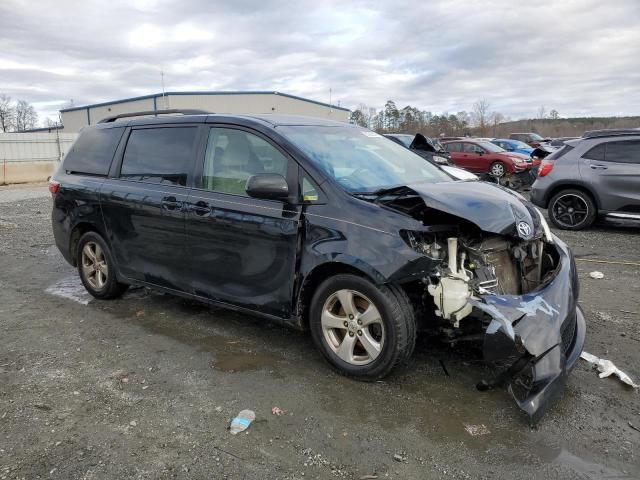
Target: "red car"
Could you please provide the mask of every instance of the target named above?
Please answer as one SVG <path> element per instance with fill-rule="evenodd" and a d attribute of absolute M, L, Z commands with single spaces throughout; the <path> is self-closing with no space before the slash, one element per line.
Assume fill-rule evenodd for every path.
<path fill-rule="evenodd" d="M 531 159 L 525 155 L 509 152 L 488 141 L 469 139 L 462 139 L 443 142 L 444 147 L 451 155 L 452 163 L 456 166 L 477 174 L 489 174 L 493 176 L 500 177 L 506 174 L 515 173 L 520 173 L 531 169 L 532 165 Z"/>

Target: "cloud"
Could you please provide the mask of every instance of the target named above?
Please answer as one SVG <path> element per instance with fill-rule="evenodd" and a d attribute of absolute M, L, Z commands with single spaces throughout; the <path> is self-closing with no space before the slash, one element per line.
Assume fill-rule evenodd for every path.
<path fill-rule="evenodd" d="M 374 2 L 246 0 L 212 2 L 206 0 L 58 1 L 54 9 L 49 2 L 2 0 L 0 10 L 0 92 L 34 103 L 42 116 L 54 116 L 73 99 L 75 106 L 161 91 L 160 69 L 164 71 L 168 90 L 277 90 L 328 102 L 331 88 L 333 101 L 353 109 L 362 103 L 379 108 L 389 99 L 434 112 L 469 110 L 476 99 L 487 98 L 493 109 L 514 118 L 532 116 L 541 105 L 558 110 L 563 116 L 637 114 L 640 103 L 640 31 L 636 26 L 640 13 L 638 0 L 493 1 L 475 2 L 456 0 Z"/>

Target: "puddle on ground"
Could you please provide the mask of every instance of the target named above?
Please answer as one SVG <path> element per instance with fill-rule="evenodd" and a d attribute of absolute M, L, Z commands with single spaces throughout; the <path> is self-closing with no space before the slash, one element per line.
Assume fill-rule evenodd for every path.
<path fill-rule="evenodd" d="M 71 276 L 62 279 L 50 286 L 45 291 L 46 293 L 74 301 L 83 305 L 87 305 L 93 298 L 86 290 L 78 276 Z"/>
<path fill-rule="evenodd" d="M 211 354 L 213 358 L 210 363 L 211 368 L 219 371 L 232 373 L 275 368 L 286 363 L 283 357 L 265 352 L 256 350 L 255 345 L 238 337 L 219 335 L 202 335 L 199 326 L 186 325 L 176 318 L 176 311 L 161 314 L 155 311 L 139 315 L 135 314 L 132 322 L 143 328 L 150 333 L 167 337 L 193 348 L 197 351 Z M 159 304 L 158 300 L 163 297 L 169 298 L 171 311 L 177 307 L 186 311 L 177 313 L 179 315 L 200 316 L 204 321 L 207 315 L 214 315 L 206 304 L 199 302 L 190 302 L 176 297 L 151 294 L 155 298 L 151 300 L 156 308 Z M 231 315 L 228 311 L 224 315 Z M 175 302 L 181 302 L 178 306 Z"/>

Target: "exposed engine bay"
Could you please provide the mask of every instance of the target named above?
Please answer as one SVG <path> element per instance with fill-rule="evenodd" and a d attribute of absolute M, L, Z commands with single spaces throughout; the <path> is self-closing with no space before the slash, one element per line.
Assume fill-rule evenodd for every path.
<path fill-rule="evenodd" d="M 398 280 L 407 282 L 418 318 L 425 330 L 431 330 L 451 345 L 472 341 L 481 343 L 484 359 L 497 369 L 494 379 L 477 383 L 480 390 L 507 385 L 518 406 L 528 414 L 532 425 L 539 420 L 553 394 L 559 390 L 579 357 L 584 341 L 585 323 L 576 299 L 579 291 L 574 261 L 566 245 L 552 235 L 542 214 L 517 193 L 495 192 L 501 187 L 486 187 L 476 184 L 476 197 L 470 200 L 463 192 L 439 192 L 437 183 L 424 188 L 397 187 L 378 195 L 374 202 L 420 221 L 421 228 L 399 231 L 406 245 L 421 256 L 415 261 L 416 269 Z"/>
<path fill-rule="evenodd" d="M 440 262 L 429 275 L 423 279 L 429 293 L 433 298 L 437 309 L 434 314 L 451 322 L 456 329 L 460 326 L 460 321 L 472 313 L 473 307 L 469 301 L 481 295 L 519 295 L 533 291 L 553 275 L 556 262 L 550 253 L 545 251 L 545 245 L 542 239 L 518 242 L 497 235 L 477 236 L 469 235 L 451 236 L 405 231 L 406 240 L 413 249 L 436 261 Z"/>

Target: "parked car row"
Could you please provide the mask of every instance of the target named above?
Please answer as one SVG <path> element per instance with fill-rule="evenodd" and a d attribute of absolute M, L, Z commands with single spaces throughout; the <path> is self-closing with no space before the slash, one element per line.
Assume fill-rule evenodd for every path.
<path fill-rule="evenodd" d="M 444 152 L 436 151 L 435 142 L 419 134 L 415 136 L 402 134 L 386 135 L 391 139 L 406 146 L 433 163 L 433 157 L 437 155 L 443 160 L 447 158 L 458 170 L 448 172 L 457 178 L 463 178 L 459 169 L 468 171 L 485 178 L 517 178 L 529 180 L 518 185 L 532 185 L 531 200 L 537 205 L 547 209 L 550 220 L 557 228 L 575 230 L 587 228 L 598 218 L 620 221 L 640 222 L 640 129 L 618 129 L 586 132 L 582 137 L 566 137 L 547 139 L 532 133 L 513 133 L 508 139 L 494 138 L 448 137 L 441 139 Z M 428 154 L 419 150 L 424 143 Z M 514 184 L 500 180 L 507 186 Z"/>

